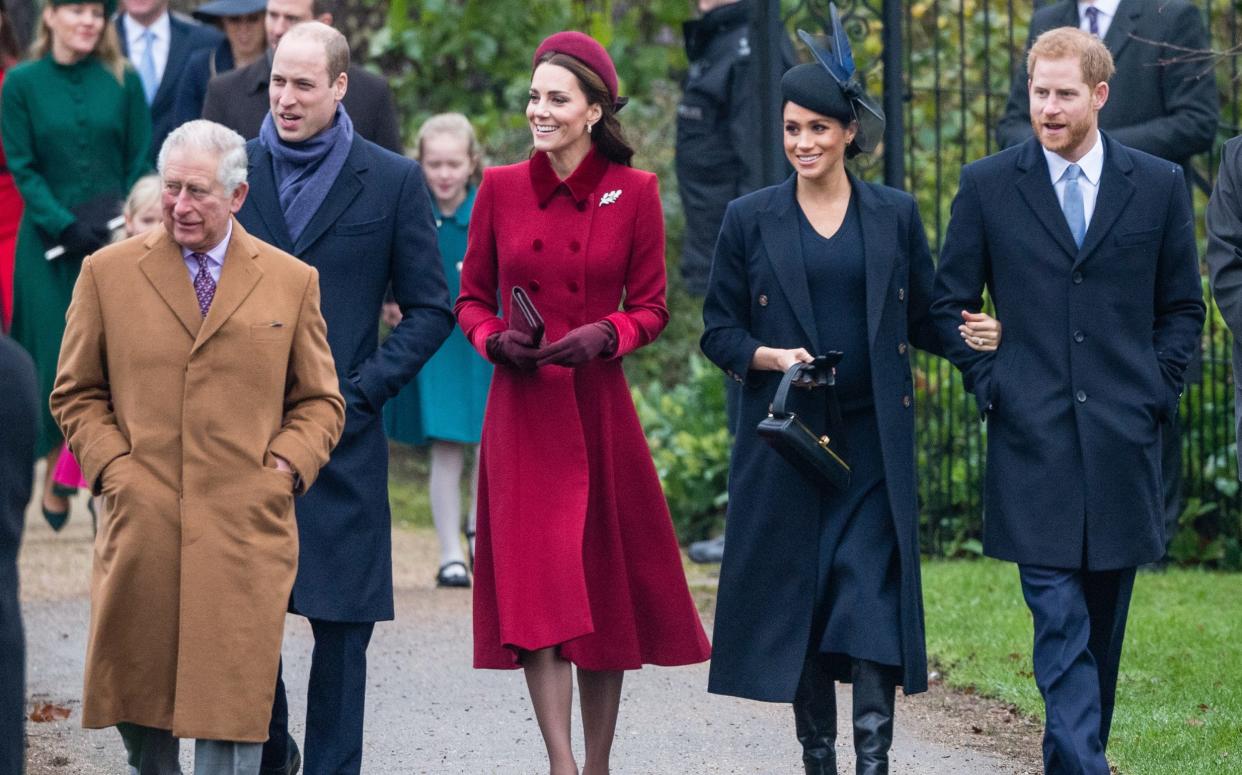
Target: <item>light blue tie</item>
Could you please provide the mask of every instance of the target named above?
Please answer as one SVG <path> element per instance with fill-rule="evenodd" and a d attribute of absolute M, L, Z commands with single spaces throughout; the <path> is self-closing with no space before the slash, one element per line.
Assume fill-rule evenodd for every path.
<path fill-rule="evenodd" d="M 149 28 L 144 30 L 140 37 L 144 49 L 138 64 L 138 73 L 143 86 L 146 102 L 151 105 L 159 84 L 157 75 L 153 49 L 155 38 L 154 34 Z"/>
<path fill-rule="evenodd" d="M 1084 210 L 1082 194 L 1078 184 L 1082 171 L 1078 164 L 1070 164 L 1062 175 L 1065 183 L 1062 205 L 1063 212 L 1072 235 L 1077 246 L 1081 248 L 1087 227 Z"/>

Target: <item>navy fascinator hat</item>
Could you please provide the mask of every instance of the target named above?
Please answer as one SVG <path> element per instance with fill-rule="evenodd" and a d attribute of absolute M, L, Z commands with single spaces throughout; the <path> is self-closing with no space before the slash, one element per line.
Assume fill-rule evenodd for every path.
<path fill-rule="evenodd" d="M 799 29 L 798 36 L 813 54 L 815 62 L 796 66 L 787 71 L 781 82 L 782 98 L 818 113 L 839 120 L 845 125 L 857 120 L 857 132 L 847 151 L 849 156 L 873 151 L 882 138 L 885 124 L 885 116 L 881 107 L 867 95 L 852 55 L 852 51 L 835 3 L 830 3 L 830 13 L 833 27 L 830 47 L 821 46 L 807 31 Z"/>

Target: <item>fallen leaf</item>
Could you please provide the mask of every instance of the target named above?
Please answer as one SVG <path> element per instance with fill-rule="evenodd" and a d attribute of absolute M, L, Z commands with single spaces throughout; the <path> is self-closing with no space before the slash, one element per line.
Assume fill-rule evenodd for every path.
<path fill-rule="evenodd" d="M 35 707 L 29 717 L 32 722 L 43 723 L 67 719 L 71 713 L 70 709 L 50 703 L 44 703 Z"/>
<path fill-rule="evenodd" d="M 1191 726 L 1198 727 L 1204 726 L 1205 722 L 1201 719 L 1197 718 L 1191 718 L 1186 720 L 1186 723 Z"/>

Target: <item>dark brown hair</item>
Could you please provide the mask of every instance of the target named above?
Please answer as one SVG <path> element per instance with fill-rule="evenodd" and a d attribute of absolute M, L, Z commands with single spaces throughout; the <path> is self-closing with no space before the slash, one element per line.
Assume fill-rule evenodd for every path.
<path fill-rule="evenodd" d="M 599 76 L 578 58 L 558 52 L 548 52 L 537 61 L 535 67 L 546 62 L 565 68 L 575 75 L 588 103 L 597 105 L 602 109 L 601 117 L 590 132 L 592 144 L 610 161 L 629 167 L 635 150 L 625 140 L 621 126 L 616 116 L 616 108 L 608 90 Z"/>
<path fill-rule="evenodd" d="M 20 50 L 11 21 L 6 11 L 4 3 L 0 1 L 0 71 L 15 63 L 20 59 Z"/>

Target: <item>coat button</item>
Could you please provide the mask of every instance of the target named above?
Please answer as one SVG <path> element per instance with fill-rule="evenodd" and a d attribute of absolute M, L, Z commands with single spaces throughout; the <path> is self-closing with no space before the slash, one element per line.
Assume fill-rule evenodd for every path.
<path fill-rule="evenodd" d="M 1087 394 L 1082 390 L 1078 390 L 1075 395 L 1075 397 L 1078 403 L 1085 403 L 1087 400 Z"/>
<path fill-rule="evenodd" d="M 1073 340 L 1077 343 L 1082 343 L 1085 339 L 1085 334 L 1080 330 L 1078 330 L 1073 333 Z"/>
<path fill-rule="evenodd" d="M 543 246 L 543 242 L 539 239 L 535 239 L 532 243 L 532 248 L 536 251 L 541 251 Z"/>
<path fill-rule="evenodd" d="M 578 240 L 572 240 L 569 244 L 569 248 L 571 252 L 578 252 L 581 246 Z"/>
<path fill-rule="evenodd" d="M 579 284 L 575 281 L 572 280 L 567 283 L 568 290 L 572 293 L 576 293 L 579 289 Z"/>
<path fill-rule="evenodd" d="M 1074 271 L 1071 277 L 1073 284 L 1081 284 L 1083 281 L 1083 274 L 1079 271 Z"/>
<path fill-rule="evenodd" d="M 586 210 L 587 204 L 585 201 L 581 201 L 576 204 L 576 208 L 579 212 L 583 212 Z"/>
<path fill-rule="evenodd" d="M 548 206 L 547 202 L 539 204 L 539 209 L 542 211 L 546 210 Z"/>
<path fill-rule="evenodd" d="M 902 403 L 903 407 L 908 408 L 912 405 L 912 399 L 910 395 L 905 395 L 902 399 Z"/>
<path fill-rule="evenodd" d="M 765 307 L 768 305 L 769 301 L 767 294 L 760 294 L 757 300 L 759 305 Z"/>
<path fill-rule="evenodd" d="M 538 292 L 540 288 L 540 283 L 536 280 L 532 280 L 528 282 L 528 286 L 531 292 Z"/>
<path fill-rule="evenodd" d="M 903 288 L 899 288 L 897 294 L 899 301 L 904 301 L 905 297 L 905 291 L 904 286 Z"/>
<path fill-rule="evenodd" d="M 903 342 L 898 344 L 898 351 L 899 355 L 905 355 L 908 349 L 906 343 Z"/>

